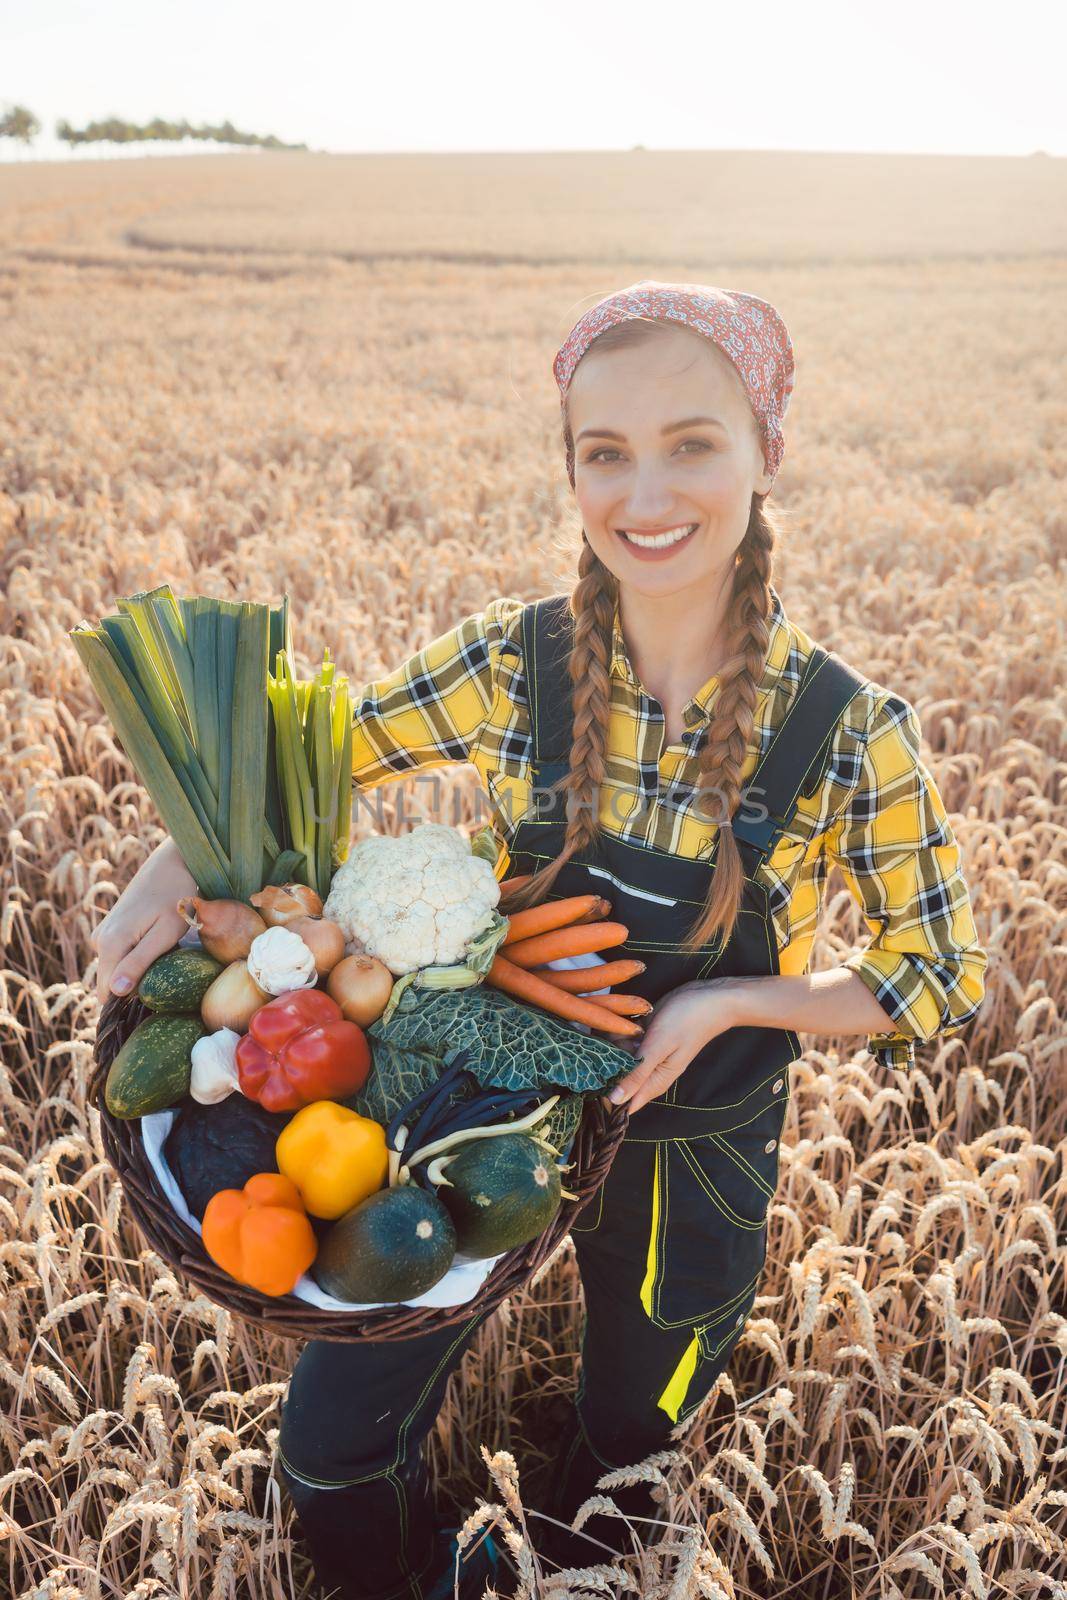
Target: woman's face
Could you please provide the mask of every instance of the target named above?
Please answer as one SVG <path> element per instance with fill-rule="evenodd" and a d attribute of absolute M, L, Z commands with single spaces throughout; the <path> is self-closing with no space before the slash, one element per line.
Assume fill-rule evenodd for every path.
<path fill-rule="evenodd" d="M 667 325 L 639 346 L 597 352 L 595 344 L 577 366 L 568 394 L 568 411 L 575 448 L 575 495 L 589 544 L 620 583 L 650 597 L 663 597 L 694 589 L 715 589 L 733 567 L 735 554 L 748 528 L 752 494 L 768 492 L 772 479 L 765 467 L 755 419 L 740 380 L 728 359 L 701 335 Z"/>

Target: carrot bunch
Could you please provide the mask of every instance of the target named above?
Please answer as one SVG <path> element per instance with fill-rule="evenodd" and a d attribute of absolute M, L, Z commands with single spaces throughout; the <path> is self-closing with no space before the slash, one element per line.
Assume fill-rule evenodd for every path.
<path fill-rule="evenodd" d="M 594 985 L 599 989 L 630 980 L 645 969 L 641 961 L 616 959 L 586 969 L 554 970 L 545 964 L 564 957 L 598 953 L 624 943 L 629 930 L 621 923 L 609 920 L 610 903 L 598 895 L 581 895 L 547 902 L 510 914 L 508 931 L 487 976 L 488 983 L 517 999 L 533 1004 L 559 1017 L 584 1024 L 593 1030 L 625 1037 L 640 1036 L 643 1030 L 631 1019 L 651 1011 L 650 1002 L 638 996 L 618 994 L 587 995 L 583 991 Z"/>

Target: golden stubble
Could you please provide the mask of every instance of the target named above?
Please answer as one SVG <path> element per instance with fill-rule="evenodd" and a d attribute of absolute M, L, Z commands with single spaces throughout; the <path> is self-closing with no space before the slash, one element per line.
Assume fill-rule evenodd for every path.
<path fill-rule="evenodd" d="M 484 1328 L 453 1385 L 429 1445 L 445 1509 L 502 1533 L 528 1594 L 684 1596 L 1055 1596 L 1067 1581 L 1065 1102 L 1064 553 L 1063 264 L 1036 209 L 1012 259 L 986 259 L 987 223 L 956 209 L 904 268 L 876 247 L 880 217 L 860 207 L 855 233 L 873 242 L 864 261 L 822 261 L 779 219 L 774 269 L 746 265 L 740 228 L 719 240 L 730 275 L 702 257 L 710 204 L 667 252 L 646 196 L 550 227 L 551 164 L 513 169 L 505 211 L 493 163 L 474 232 L 396 212 L 388 171 L 418 189 L 409 167 L 337 172 L 220 160 L 179 163 L 96 163 L 17 174 L 0 168 L 0 204 L 15 221 L 0 272 L 7 321 L 0 400 L 0 999 L 3 1048 L 0 1201 L 0 1592 L 28 1600 L 307 1597 L 310 1577 L 270 1463 L 294 1347 L 230 1319 L 145 1248 L 127 1218 L 85 1094 L 96 1013 L 88 936 L 160 833 L 65 639 L 68 628 L 148 584 L 262 600 L 288 589 L 305 668 L 329 645 L 356 683 L 367 681 L 499 593 L 528 598 L 569 587 L 577 527 L 562 467 L 551 359 L 569 320 L 588 299 L 641 276 L 720 279 L 774 301 L 797 346 L 798 384 L 774 497 L 789 521 L 776 579 L 794 621 L 918 708 L 991 958 L 985 1007 L 966 1034 L 921 1048 L 915 1070 L 881 1073 L 854 1039 L 819 1038 L 796 1067 L 763 1284 L 732 1366 L 678 1450 L 602 1484 L 648 1478 L 661 1487 L 671 1529 L 655 1549 L 632 1527 L 634 1556 L 550 1582 L 537 1507 L 554 1466 L 554 1427 L 577 1374 L 580 1284 L 568 1249 Z M 481 815 L 473 770 L 460 767 L 380 792 L 382 827 L 422 814 L 464 822 Z M 834 964 L 868 935 L 843 883 L 832 876 L 814 964 Z M 359 192 L 363 233 L 336 196 L 346 182 Z M 402 231 L 413 259 L 389 255 Z"/>

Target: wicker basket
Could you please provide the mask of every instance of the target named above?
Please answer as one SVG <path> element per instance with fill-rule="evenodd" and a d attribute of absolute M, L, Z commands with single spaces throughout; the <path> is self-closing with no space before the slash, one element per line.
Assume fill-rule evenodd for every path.
<path fill-rule="evenodd" d="M 334 1311 L 313 1305 L 292 1295 L 270 1297 L 237 1282 L 210 1260 L 199 1236 L 180 1219 L 160 1187 L 143 1146 L 139 1119 L 124 1120 L 113 1117 L 104 1104 L 103 1089 L 108 1069 L 126 1038 L 149 1013 L 135 996 L 127 999 L 112 996 L 103 1007 L 94 1050 L 96 1065 L 89 1092 L 99 1111 L 106 1154 L 122 1181 L 127 1208 L 152 1249 L 216 1303 L 239 1316 L 286 1337 L 344 1342 L 366 1339 L 376 1341 L 404 1339 L 465 1321 L 477 1313 L 489 1312 L 525 1284 L 556 1250 L 576 1218 L 604 1181 L 626 1129 L 629 1113 L 606 1105 L 601 1096 L 589 1096 L 571 1153 L 566 1185 L 578 1198 L 564 1201 L 553 1223 L 537 1238 L 503 1256 L 474 1298 L 454 1307 L 414 1307 L 402 1305 L 370 1311 Z"/>

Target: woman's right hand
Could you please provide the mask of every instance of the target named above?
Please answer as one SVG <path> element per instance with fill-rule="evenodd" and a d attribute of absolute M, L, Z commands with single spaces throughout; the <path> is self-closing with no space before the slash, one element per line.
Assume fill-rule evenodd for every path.
<path fill-rule="evenodd" d="M 110 994 L 128 995 L 153 961 L 177 944 L 189 925 L 176 909 L 177 901 L 198 891 L 195 883 L 172 840 L 168 838 L 147 858 L 89 940 L 98 957 L 97 992 L 101 1005 Z"/>

